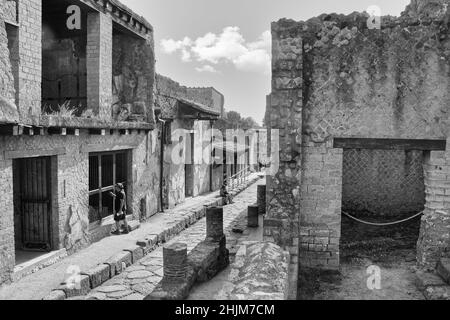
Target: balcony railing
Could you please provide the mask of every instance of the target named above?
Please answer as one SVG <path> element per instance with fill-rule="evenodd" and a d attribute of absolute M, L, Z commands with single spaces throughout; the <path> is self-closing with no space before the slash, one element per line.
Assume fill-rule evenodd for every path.
<path fill-rule="evenodd" d="M 245 168 L 234 175 L 226 179 L 227 182 L 230 189 L 231 190 L 238 188 L 244 184 L 247 183 L 249 177 L 251 173 L 251 168 L 250 166 L 246 166 Z"/>

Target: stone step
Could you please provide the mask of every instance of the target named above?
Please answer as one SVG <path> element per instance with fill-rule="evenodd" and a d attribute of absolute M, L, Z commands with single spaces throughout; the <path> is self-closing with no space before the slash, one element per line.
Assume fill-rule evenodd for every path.
<path fill-rule="evenodd" d="M 437 272 L 440 277 L 448 284 L 450 284 L 450 259 L 446 258 L 444 258 L 440 260 L 437 267 Z"/>
<path fill-rule="evenodd" d="M 428 300 L 450 300 L 450 286 L 448 285 L 443 280 L 438 274 L 418 271 L 416 274 L 416 279 L 415 283 L 418 289 L 423 293 L 424 297 Z"/>
<path fill-rule="evenodd" d="M 135 231 L 135 230 L 139 229 L 141 225 L 139 221 L 135 220 L 128 222 L 129 230 L 129 232 Z"/>

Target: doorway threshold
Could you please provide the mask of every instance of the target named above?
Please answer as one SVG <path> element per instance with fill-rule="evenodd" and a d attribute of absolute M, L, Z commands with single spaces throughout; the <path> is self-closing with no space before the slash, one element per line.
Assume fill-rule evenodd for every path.
<path fill-rule="evenodd" d="M 54 264 L 63 258 L 67 257 L 67 252 L 65 248 L 60 250 L 54 251 L 47 253 L 41 253 L 26 251 L 20 251 L 16 252 L 16 256 L 19 255 L 18 262 L 20 263 L 15 266 L 13 274 L 13 281 L 16 282 L 26 276 L 34 273 L 40 270 L 50 266 Z M 27 256 L 29 258 L 27 261 Z"/>

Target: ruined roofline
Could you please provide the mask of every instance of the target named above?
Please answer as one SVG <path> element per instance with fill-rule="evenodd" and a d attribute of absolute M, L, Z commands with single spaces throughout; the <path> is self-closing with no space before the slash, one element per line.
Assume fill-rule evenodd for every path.
<path fill-rule="evenodd" d="M 165 96 L 171 98 L 178 99 L 180 98 L 197 104 L 198 105 L 205 107 L 203 104 L 192 101 L 192 99 L 188 99 L 184 96 L 186 95 L 188 90 L 206 90 L 210 89 L 214 91 L 219 94 L 222 98 L 224 101 L 224 95 L 219 91 L 213 87 L 212 86 L 208 87 L 190 87 L 183 85 L 167 76 L 162 75 L 158 73 L 157 73 L 155 79 L 156 77 L 156 90 L 160 89 L 162 88 L 158 88 L 158 79 L 160 79 L 168 83 L 171 83 L 174 87 L 178 87 L 179 90 L 176 91 L 177 94 L 173 94 L 173 95 L 166 93 L 161 93 L 158 95 Z"/>
<path fill-rule="evenodd" d="M 140 16 L 119 1 L 117 0 L 77 0 L 84 3 L 103 12 L 106 12 L 110 14 L 114 21 L 124 25 L 133 30 L 137 30 L 138 33 L 150 33 L 154 31 L 153 27 L 144 17 Z"/>
<path fill-rule="evenodd" d="M 307 20 L 296 21 L 292 19 L 285 18 L 272 22 L 271 26 L 273 31 L 293 32 L 299 34 L 311 29 L 317 29 L 313 27 L 321 26 L 326 22 L 333 22 L 337 23 L 338 27 L 343 28 L 347 27 L 350 28 L 356 27 L 360 30 L 370 29 L 367 24 L 370 15 L 366 12 L 356 12 L 356 11 L 349 14 L 325 13 Z M 381 16 L 381 29 L 392 29 L 399 26 L 401 27 L 424 26 L 435 24 L 443 24 L 448 25 L 450 16 L 450 7 L 446 12 L 436 16 L 429 16 L 411 15 L 408 11 L 404 11 L 399 17 L 389 15 Z"/>

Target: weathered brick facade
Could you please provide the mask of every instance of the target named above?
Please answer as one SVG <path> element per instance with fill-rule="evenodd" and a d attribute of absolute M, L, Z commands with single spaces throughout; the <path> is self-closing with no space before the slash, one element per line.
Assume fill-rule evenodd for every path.
<path fill-rule="evenodd" d="M 110 16 L 99 13 L 88 13 L 87 18 L 87 90 L 88 108 L 92 109 L 100 118 L 107 119 L 111 117 L 112 93 L 111 81 L 112 77 L 112 43 L 113 23 Z"/>
<path fill-rule="evenodd" d="M 220 117 L 223 111 L 224 100 L 222 95 L 213 88 L 188 88 L 166 77 L 157 75 L 155 89 L 156 107 L 160 118 L 165 120 L 170 128 L 170 142 L 165 146 L 164 161 L 165 206 L 171 208 L 185 201 L 187 194 L 194 197 L 219 188 L 219 183 L 214 183 L 222 178 L 224 171 L 212 169 L 211 164 L 212 151 L 210 146 L 214 119 Z M 180 104 L 197 108 L 197 112 L 213 112 L 211 120 L 200 120 L 194 116 L 189 119 L 182 113 Z M 193 155 L 189 150 L 192 142 Z M 186 170 L 191 170 L 191 174 L 186 174 Z M 195 139 L 191 141 L 191 133 Z M 187 183 L 189 187 L 185 188 Z"/>
<path fill-rule="evenodd" d="M 301 266 L 334 269 L 339 268 L 343 170 L 343 149 L 335 148 L 336 138 L 349 139 L 361 138 L 372 139 L 415 139 L 446 140 L 448 136 L 448 107 L 450 99 L 450 83 L 448 75 L 450 64 L 450 41 L 447 21 L 450 13 L 444 3 L 449 1 L 429 1 L 432 12 L 422 12 L 421 6 L 414 6 L 420 13 L 405 12 L 400 18 L 382 17 L 381 30 L 368 29 L 368 15 L 356 13 L 347 16 L 334 14 L 320 16 L 302 23 L 284 19 L 272 24 L 273 48 L 273 68 L 271 103 L 269 110 L 270 128 L 280 130 L 280 166 L 278 172 L 268 179 L 268 211 L 265 223 L 265 237 L 292 251 L 293 256 L 299 253 Z M 420 264 L 434 267 L 440 255 L 446 255 L 450 234 L 449 205 L 444 194 L 448 177 L 445 173 L 446 158 L 442 157 L 440 165 L 426 166 L 425 181 L 427 196 L 421 237 L 418 246 L 418 259 Z M 436 157 L 433 150 L 431 160 Z"/>
<path fill-rule="evenodd" d="M 0 30 L 0 125 L 1 129 L 0 144 L 0 184 L 2 193 L 0 221 L 0 285 L 11 280 L 15 264 L 15 249 L 22 249 L 14 240 L 21 242 L 20 209 L 20 198 L 15 190 L 19 181 L 15 162 L 27 158 L 50 157 L 51 172 L 49 176 L 51 218 L 49 223 L 51 232 L 51 250 L 65 249 L 71 254 L 102 238 L 104 228 L 109 233 L 112 222 L 106 219 L 99 225 L 89 224 L 89 156 L 93 153 L 126 150 L 128 159 L 127 165 L 128 209 L 134 220 L 144 220 L 160 210 L 161 205 L 159 199 L 160 189 L 159 180 L 160 142 L 157 131 L 152 131 L 154 124 L 153 94 L 155 63 L 152 27 L 142 18 L 125 10 L 118 1 L 92 2 L 92 5 L 104 6 L 100 13 L 88 13 L 87 26 L 87 48 L 86 52 L 87 70 L 88 107 L 96 112 L 90 116 L 71 116 L 59 114 L 43 115 L 42 96 L 42 22 L 46 8 L 42 0 L 1 1 Z M 125 58 L 125 62 L 138 76 L 138 87 L 134 95 L 119 103 L 130 103 L 134 106 L 129 116 L 119 122 L 114 117 L 112 96 L 113 62 L 112 56 L 113 42 L 113 26 L 125 28 L 135 44 L 130 46 L 130 51 Z M 58 66 L 45 64 L 43 68 L 55 68 Z M 137 52 L 136 61 L 128 57 Z M 74 0 L 74 4 L 82 4 Z"/>

